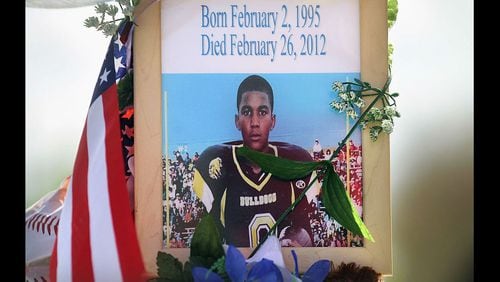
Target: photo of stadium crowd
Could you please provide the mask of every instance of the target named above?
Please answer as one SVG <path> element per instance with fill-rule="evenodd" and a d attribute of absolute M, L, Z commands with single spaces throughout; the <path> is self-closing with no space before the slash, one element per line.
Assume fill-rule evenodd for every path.
<path fill-rule="evenodd" d="M 199 156 L 198 151 L 191 155 L 186 146 L 181 146 L 168 157 L 162 156 L 163 168 L 163 216 L 163 242 L 165 247 L 174 248 L 189 248 L 191 239 L 196 226 L 201 218 L 206 212 L 204 205 L 197 197 L 193 190 L 194 169 Z M 363 239 L 356 235 L 352 234 L 327 215 L 318 196 L 309 203 L 308 214 L 313 234 L 313 246 L 318 247 L 363 247 Z M 362 163 L 362 144 L 357 145 L 350 139 L 348 145 L 344 146 L 337 157 L 332 160 L 332 165 L 348 190 L 348 194 L 362 217 L 363 190 Z M 321 148 L 320 141 L 316 139 L 313 146 L 309 151 L 315 161 L 328 160 L 336 147 Z"/>

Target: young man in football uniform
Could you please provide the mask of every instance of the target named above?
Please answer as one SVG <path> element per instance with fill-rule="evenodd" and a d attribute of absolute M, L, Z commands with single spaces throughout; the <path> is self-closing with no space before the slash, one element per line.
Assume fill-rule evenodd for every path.
<path fill-rule="evenodd" d="M 255 247 L 264 236 L 276 222 L 280 215 L 288 208 L 308 185 L 313 176 L 291 181 L 283 181 L 264 171 L 255 164 L 243 158 L 236 157 L 236 148 L 245 146 L 254 150 L 297 161 L 312 161 L 310 153 L 298 146 L 282 142 L 269 142 L 269 134 L 276 124 L 276 117 L 273 112 L 274 100 L 273 90 L 270 85 L 262 76 L 252 75 L 242 80 L 237 93 L 237 113 L 235 117 L 236 128 L 241 131 L 243 140 L 226 143 L 209 147 L 200 156 L 196 163 L 193 187 L 197 195 L 218 224 L 226 243 L 241 247 Z M 278 227 L 277 231 L 283 246 L 312 246 L 312 233 L 309 220 L 309 197 L 305 197 Z M 293 235 L 301 235 L 297 239 Z"/>

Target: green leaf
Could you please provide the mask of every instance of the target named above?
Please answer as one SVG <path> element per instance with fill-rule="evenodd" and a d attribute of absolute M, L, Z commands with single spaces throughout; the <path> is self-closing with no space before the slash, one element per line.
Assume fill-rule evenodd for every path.
<path fill-rule="evenodd" d="M 118 91 L 119 103 L 119 109 L 120 111 L 124 109 L 124 108 L 128 106 L 133 105 L 134 98 L 133 91 L 133 72 L 129 72 L 131 73 L 128 73 L 119 81 L 117 91 Z"/>
<path fill-rule="evenodd" d="M 361 80 L 354 78 L 354 81 L 360 85 L 361 87 L 363 84 L 363 82 Z"/>
<path fill-rule="evenodd" d="M 113 36 L 115 34 L 118 27 L 119 26 L 113 23 L 102 24 L 103 33 L 107 36 Z"/>
<path fill-rule="evenodd" d="M 105 14 L 108 9 L 108 4 L 104 3 L 98 3 L 94 8 L 95 12 L 99 14 Z"/>
<path fill-rule="evenodd" d="M 203 266 L 209 269 L 213 263 L 220 257 L 224 256 L 224 251 L 222 245 L 222 239 L 218 231 L 214 220 L 210 214 L 204 216 L 198 224 L 192 238 L 190 250 L 190 261 L 193 266 Z"/>
<path fill-rule="evenodd" d="M 190 256 L 189 259 L 189 261 L 192 267 L 200 267 L 198 266 L 204 267 L 208 269 L 210 269 L 213 264 L 217 261 L 217 258 L 216 258 L 212 256 L 205 257 L 201 256 Z"/>
<path fill-rule="evenodd" d="M 109 5 L 107 10 L 106 12 L 109 16 L 114 17 L 118 12 L 118 7 L 117 7 L 113 5 Z"/>
<path fill-rule="evenodd" d="M 272 174 L 276 177 L 286 180 L 290 180 L 304 177 L 311 173 L 314 170 L 324 166 L 327 161 L 315 162 L 308 162 L 294 161 L 259 152 L 243 146 L 244 147 L 237 148 L 236 154 L 241 157 L 243 157 L 253 162 L 263 169 L 263 170 Z"/>
<path fill-rule="evenodd" d="M 327 172 L 324 176 L 323 180 L 321 196 L 321 200 L 326 209 L 327 214 L 338 221 L 338 218 L 341 218 L 337 208 L 335 208 L 334 201 L 333 196 L 334 198 L 334 193 L 330 191 L 329 193 L 327 186 L 328 187 L 329 185 L 327 184 L 331 181 L 328 179 L 332 176 L 328 173 Z"/>
<path fill-rule="evenodd" d="M 170 254 L 158 251 L 156 260 L 158 269 L 157 272 L 158 276 L 167 280 L 162 281 L 183 281 L 183 268 L 181 262 Z"/>
<path fill-rule="evenodd" d="M 88 18 L 84 20 L 84 26 L 88 28 L 95 27 L 96 29 L 99 25 L 99 19 L 97 17 L 93 16 Z"/>
<path fill-rule="evenodd" d="M 134 8 L 132 7 L 125 7 L 122 11 L 123 14 L 128 17 L 132 17 L 133 16 Z"/>
<path fill-rule="evenodd" d="M 342 82 L 343 85 L 357 85 L 357 83 L 353 82 L 345 81 L 347 82 Z"/>
<path fill-rule="evenodd" d="M 392 65 L 392 57 L 394 49 L 393 45 L 390 42 L 388 45 L 388 64 L 390 69 Z"/>
<path fill-rule="evenodd" d="M 191 263 L 188 261 L 186 261 L 184 265 L 183 276 L 185 282 L 190 282 L 194 281 L 193 278 L 192 274 L 192 270 Z"/>
<path fill-rule="evenodd" d="M 329 164 L 323 180 L 322 191 L 322 200 L 325 206 L 327 213 L 332 217 L 340 224 L 353 233 L 364 237 L 373 242 L 375 241 L 368 229 L 363 222 L 357 212 L 348 195 L 343 183 L 335 172 L 331 164 Z"/>
<path fill-rule="evenodd" d="M 387 5 L 388 10 L 387 15 L 388 19 L 388 28 L 391 28 L 394 24 L 397 18 L 398 10 L 398 1 L 396 0 L 388 0 Z"/>

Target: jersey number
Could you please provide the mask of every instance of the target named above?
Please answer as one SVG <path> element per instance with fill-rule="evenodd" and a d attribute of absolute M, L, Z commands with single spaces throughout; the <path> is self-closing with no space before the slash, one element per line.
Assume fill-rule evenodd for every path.
<path fill-rule="evenodd" d="M 253 248 L 257 246 L 261 238 L 263 238 L 268 232 L 275 223 L 276 221 L 270 213 L 263 213 L 259 214 L 255 214 L 248 227 L 249 233 L 249 239 L 251 247 Z"/>

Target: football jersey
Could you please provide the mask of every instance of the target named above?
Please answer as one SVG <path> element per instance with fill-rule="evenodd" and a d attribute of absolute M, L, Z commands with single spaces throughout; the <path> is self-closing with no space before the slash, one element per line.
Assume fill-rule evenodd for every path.
<path fill-rule="evenodd" d="M 279 217 L 295 200 L 308 185 L 311 177 L 289 181 L 285 181 L 277 178 L 272 175 L 261 170 L 256 174 L 246 159 L 236 157 L 236 148 L 243 146 L 241 141 L 210 146 L 201 154 L 195 165 L 195 173 L 193 187 L 197 195 L 204 204 L 207 210 L 222 227 L 225 243 L 240 247 L 255 247 L 259 241 L 270 229 Z M 278 227 L 276 234 L 280 234 L 281 230 L 287 226 L 300 227 L 304 228 L 313 239 L 308 214 L 310 206 L 305 196 L 295 208 Z M 310 154 L 302 148 L 291 144 L 280 142 L 272 142 L 268 144 L 276 156 L 298 161 L 312 161 Z"/>

